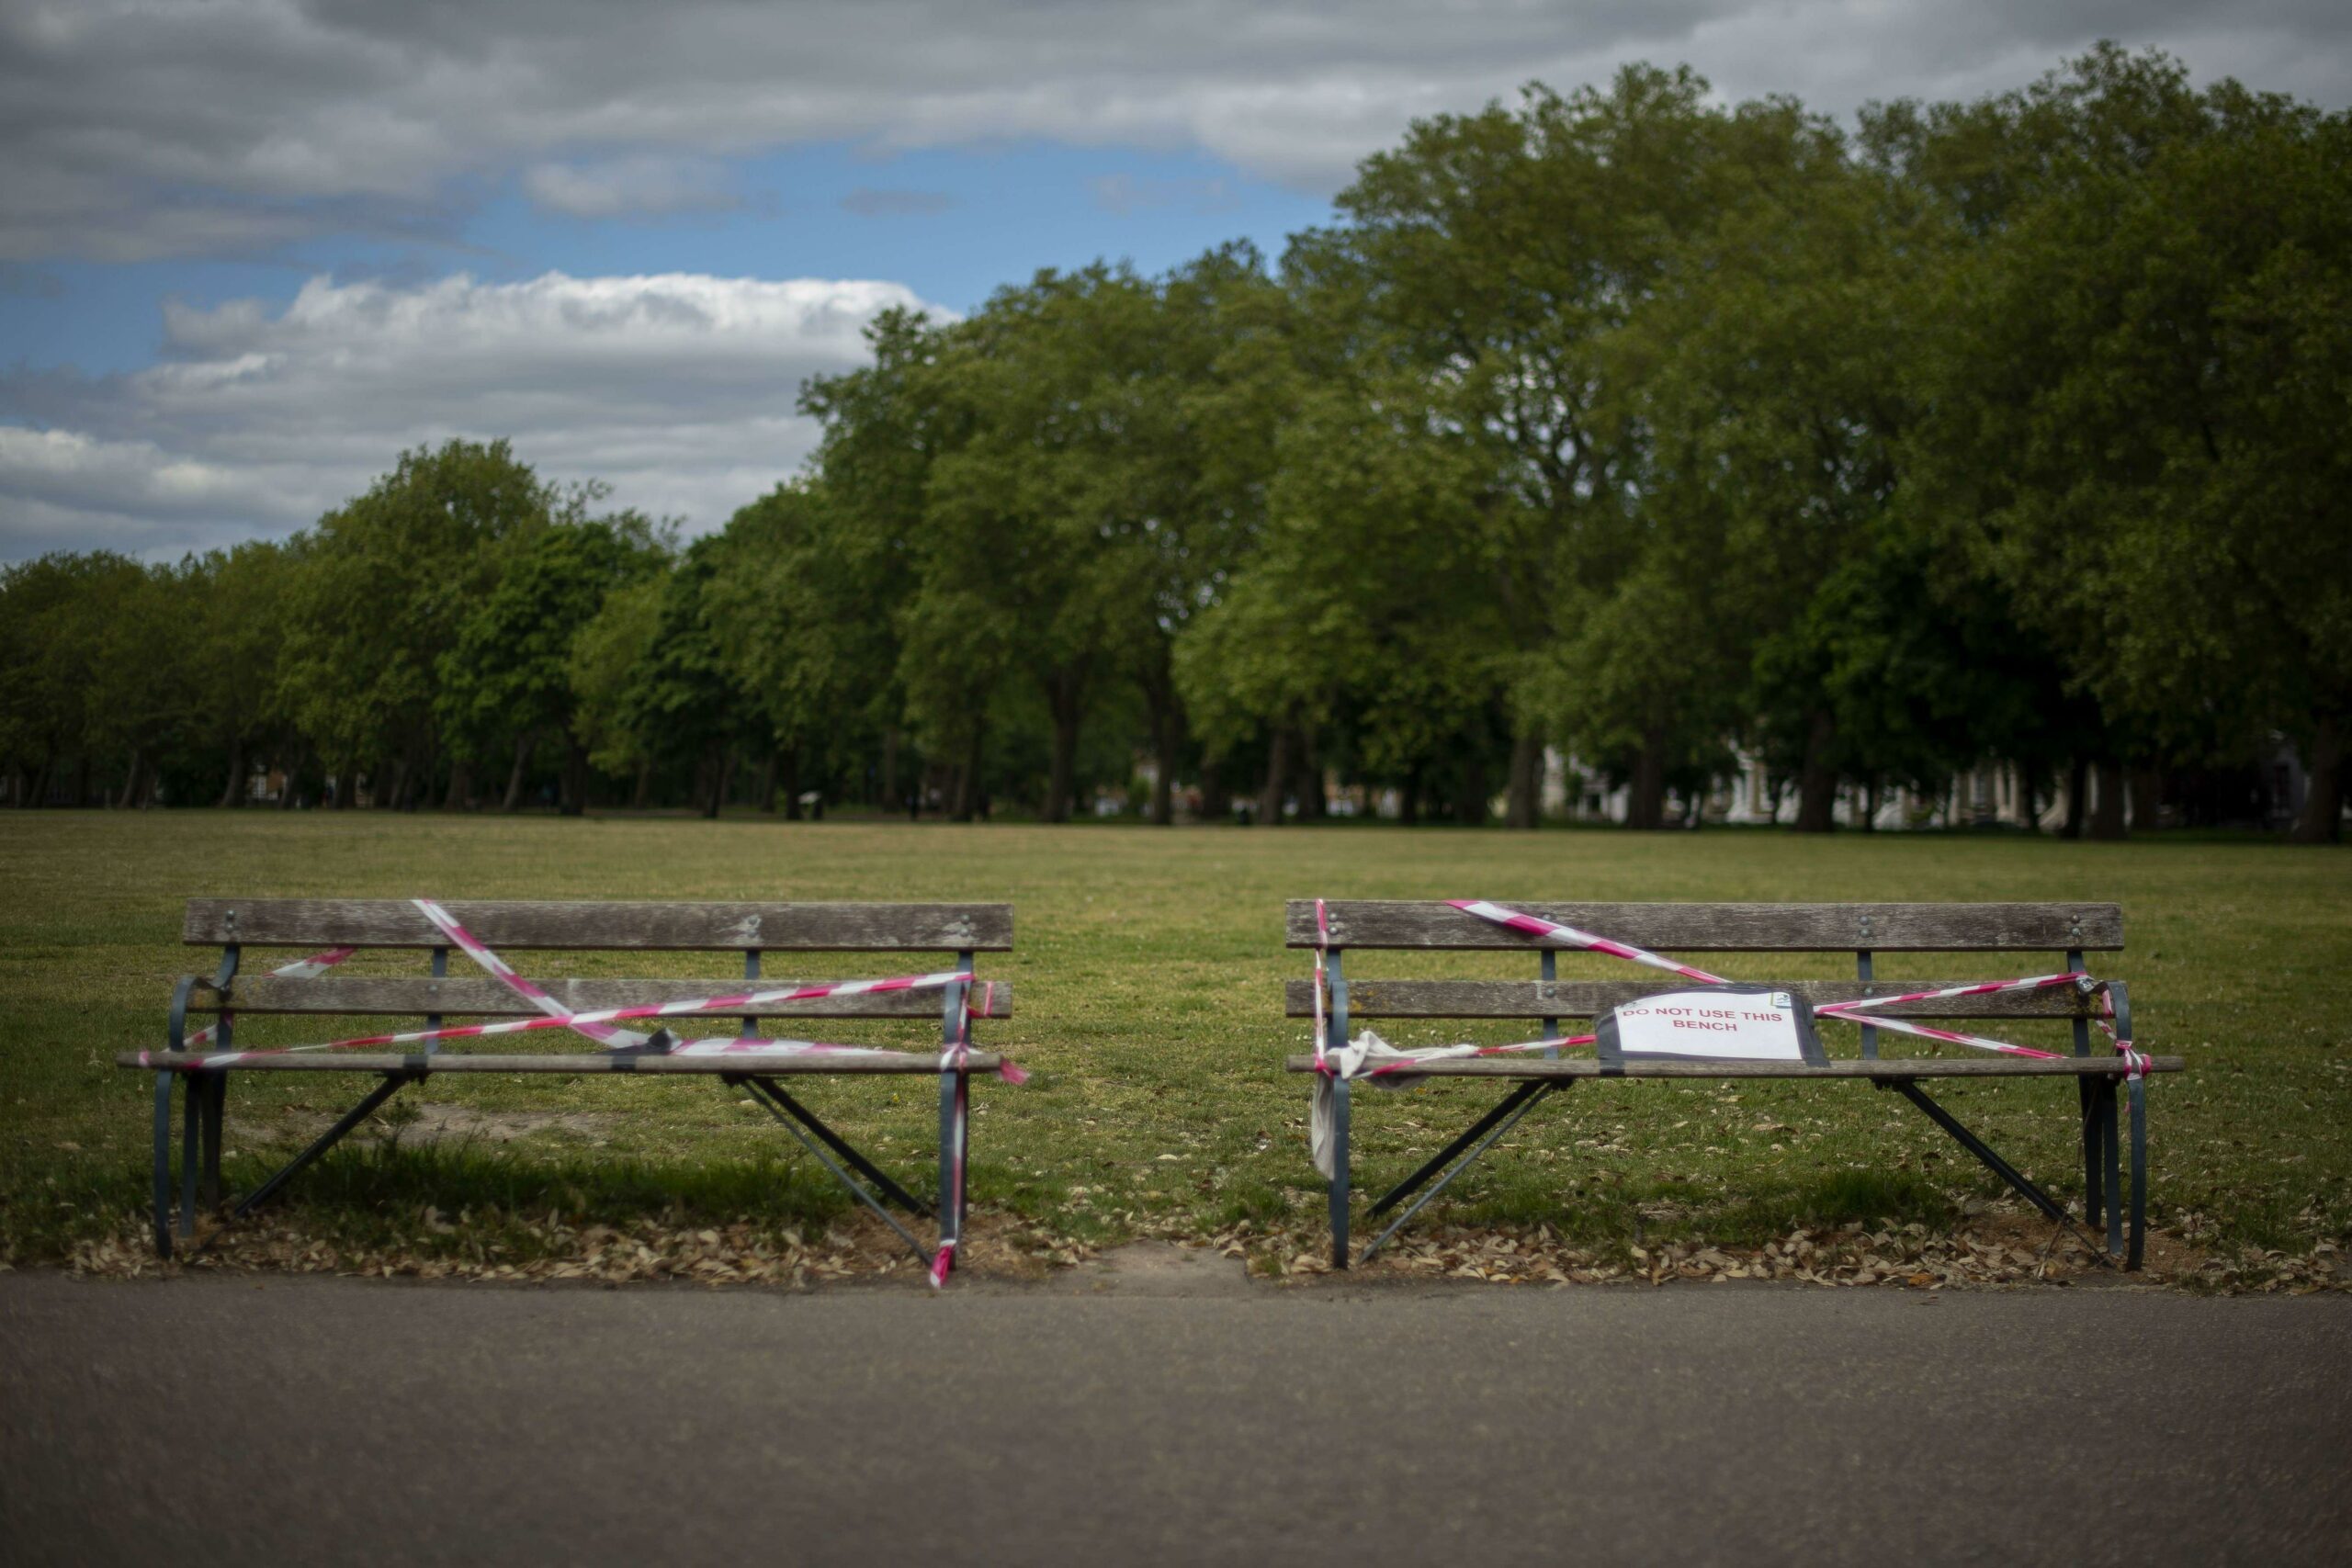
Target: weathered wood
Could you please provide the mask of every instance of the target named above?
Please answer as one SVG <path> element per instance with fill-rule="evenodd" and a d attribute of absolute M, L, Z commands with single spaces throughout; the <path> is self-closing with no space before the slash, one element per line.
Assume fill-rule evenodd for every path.
<path fill-rule="evenodd" d="M 530 950 L 1007 951 L 1012 945 L 1013 910 L 1008 904 L 790 903 L 453 901 L 445 906 L 479 940 L 502 953 Z M 405 899 L 250 899 L 202 897 L 187 902 L 183 939 L 187 944 L 394 948 L 445 946 L 447 939 Z"/>
<path fill-rule="evenodd" d="M 1350 980 L 1347 988 L 1352 1017 L 1478 1019 L 1593 1018 L 1623 1003 L 1659 993 L 1704 987 L 1659 972 L 1654 979 L 1591 982 L 1566 981 Z M 2070 987 L 1963 998 L 1878 1010 L 1873 1016 L 1920 1019 L 2013 1019 L 2091 1017 L 2097 1012 L 2096 999 Z M 1804 996 L 1815 1004 L 1870 996 L 1888 996 L 1966 984 L 1961 980 L 1861 981 L 1813 979 L 1740 982 L 1769 985 Z M 1290 1017 L 1313 1017 L 1313 981 L 1295 978 L 1285 984 L 1285 1009 Z"/>
<path fill-rule="evenodd" d="M 321 1053 L 255 1057 L 233 1064 L 229 1071 L 487 1073 L 594 1075 L 611 1073 L 763 1076 L 779 1075 L 890 1074 L 935 1075 L 940 1071 L 938 1053 L 886 1053 L 854 1057 L 833 1055 L 792 1057 L 629 1055 L 584 1052 L 560 1055 L 515 1055 L 445 1052 L 427 1057 L 398 1054 Z M 139 1052 L 118 1053 L 118 1066 L 151 1070 L 203 1065 L 207 1053 L 150 1052 L 143 1062 Z M 974 1073 L 996 1071 L 1001 1060 L 996 1054 L 974 1050 L 967 1056 L 967 1068 Z"/>
<path fill-rule="evenodd" d="M 539 1010 L 498 982 L 484 976 L 335 976 L 299 979 L 256 975 L 235 981 L 230 1005 L 241 1015 L 386 1016 L 437 1013 L 451 1019 L 531 1016 Z M 539 987 L 572 1012 L 659 1004 L 738 992 L 750 984 L 767 990 L 817 983 L 766 977 L 748 983 L 739 978 L 533 978 Z M 831 997 L 808 1001 L 729 1008 L 710 1020 L 752 1017 L 938 1020 L 943 994 L 935 988 Z M 1011 981 L 975 984 L 970 994 L 978 1017 L 1009 1018 L 1013 1005 Z M 198 990 L 189 1010 L 219 1011 L 220 1002 L 210 991 Z M 673 1021 L 691 1031 L 703 1015 L 684 1015 Z"/>
<path fill-rule="evenodd" d="M 1628 1060 L 1618 1073 L 1607 1073 L 1594 1057 L 1472 1057 L 1433 1062 L 1389 1075 L 1396 1077 L 1575 1078 L 1608 1077 L 1721 1079 L 1746 1078 L 1824 1078 L 1893 1079 L 1934 1077 L 2117 1077 L 2129 1070 L 2120 1056 L 2034 1058 L 2001 1056 L 1936 1058 L 1839 1058 L 1825 1063 L 1737 1061 Z M 2151 1072 L 2184 1071 L 2185 1060 L 2177 1055 L 2148 1058 Z M 1295 1074 L 1316 1070 L 1312 1055 L 1294 1055 L 1286 1059 L 1286 1069 Z"/>
<path fill-rule="evenodd" d="M 2115 951 L 2123 946 L 2122 912 L 2112 903 L 1731 904 L 1727 903 L 1591 904 L 1507 901 L 1507 907 L 1618 941 L 1673 954 L 1741 951 Z M 1470 950 L 1538 950 L 1544 944 L 1441 902 L 1326 901 L 1332 947 Z M 1295 949 L 1318 944 L 1315 901 L 1293 900 L 1286 907 L 1286 942 Z"/>

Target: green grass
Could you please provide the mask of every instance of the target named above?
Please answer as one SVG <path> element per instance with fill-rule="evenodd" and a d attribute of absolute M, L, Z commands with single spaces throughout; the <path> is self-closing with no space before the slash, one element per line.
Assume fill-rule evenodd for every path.
<path fill-rule="evenodd" d="M 2225 1244 L 2288 1248 L 2347 1237 L 2352 1211 L 2352 854 L 2235 839 L 2078 845 L 2022 838 L 1579 831 L 1079 828 L 307 814 L 0 814 L 0 1257 L 43 1259 L 130 1222 L 147 1185 L 149 1079 L 112 1066 L 116 1050 L 159 1043 L 172 980 L 216 956 L 177 945 L 180 904 L 189 894 L 706 898 L 1004 899 L 1018 904 L 1018 950 L 980 965 L 1019 983 L 1021 1016 L 982 1032 L 1035 1074 L 1020 1090 L 988 1080 L 977 1091 L 975 1200 L 1077 1239 L 1317 1224 L 1322 1195 L 1304 1149 L 1306 1084 L 1278 1070 L 1306 1030 L 1279 1017 L 1280 982 L 1307 965 L 1280 945 L 1282 901 L 1292 896 L 1645 899 L 2118 899 L 2132 945 L 2093 969 L 2132 982 L 2142 1044 L 2189 1058 L 2190 1073 L 2154 1084 L 2152 1203 L 2160 1225 L 2193 1214 Z M 1996 1184 L 1899 1100 L 1856 1085 L 1589 1083 L 1540 1109 L 1431 1212 L 1466 1224 L 1547 1223 L 1568 1237 L 1604 1241 L 1667 1228 L 1728 1243 L 1764 1238 L 1799 1221 L 1942 1220 Z M 490 1224 L 521 1214 L 612 1224 L 646 1214 L 791 1225 L 828 1220 L 843 1202 L 757 1110 L 707 1080 L 438 1077 L 421 1091 L 432 1116 L 511 1131 L 531 1112 L 565 1114 L 503 1142 L 418 1136 L 342 1150 L 288 1190 L 288 1219 L 329 1232 L 399 1235 L 430 1208 Z M 249 1183 L 366 1088 L 359 1078 L 244 1075 L 232 1082 L 227 1145 L 232 1185 Z M 2018 1165 L 2075 1194 L 2071 1086 L 2015 1081 L 1952 1086 L 1940 1097 Z M 927 1079 L 811 1083 L 819 1110 L 922 1190 L 929 1184 L 936 1099 Z M 1467 1122 L 1495 1090 L 1455 1083 L 1358 1097 L 1359 1183 L 1395 1178 Z M 1368 953 L 1351 956 L 1351 976 L 1523 973 L 1523 956 Z M 728 974 L 724 957 L 627 960 L 534 954 L 525 972 Z M 1883 977 L 1990 978 L 2036 970 L 2040 958 L 1883 958 Z M 796 977 L 889 972 L 892 959 L 770 961 Z M 318 1021 L 248 1021 L 241 1045 L 322 1038 Z M 1713 964 L 1741 977 L 1840 971 L 1747 956 Z M 835 1037 L 921 1044 L 921 1029 L 840 1024 Z M 1399 1044 L 1465 1037 L 1451 1025 L 1393 1030 Z M 1524 1037 L 1509 1025 L 1468 1030 L 1484 1041 Z M 1562 973 L 1611 973 L 1604 961 L 1572 960 Z M 1851 1031 L 1830 1025 L 1831 1049 L 1852 1051 Z"/>

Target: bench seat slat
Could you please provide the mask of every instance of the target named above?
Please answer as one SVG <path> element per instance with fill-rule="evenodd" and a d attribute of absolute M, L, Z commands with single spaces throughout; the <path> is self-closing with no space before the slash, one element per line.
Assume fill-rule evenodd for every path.
<path fill-rule="evenodd" d="M 231 1004 L 239 1015 L 381 1016 L 437 1013 L 448 1018 L 528 1017 L 539 1010 L 504 986 L 485 976 L 329 976 L 303 979 L 258 975 L 235 981 Z M 763 977 L 756 982 L 716 976 L 712 978 L 560 978 L 537 981 L 550 997 L 574 1011 L 662 1004 L 731 993 L 750 985 L 767 990 L 819 982 Z M 684 1016 L 676 1021 L 691 1029 L 695 1018 L 773 1017 L 939 1020 L 943 992 L 933 988 L 836 996 L 798 1002 L 727 1009 L 724 1013 Z M 989 1010 L 977 1016 L 996 1020 L 1012 1016 L 1012 983 L 983 979 L 970 992 L 976 1010 L 985 1001 Z M 201 988 L 191 1000 L 190 1011 L 218 1011 L 218 998 Z"/>
<path fill-rule="evenodd" d="M 1626 1002 L 1666 992 L 1704 988 L 1680 977 L 1660 975 L 1656 979 L 1618 981 L 1350 980 L 1347 992 L 1351 1018 L 1523 1019 L 1548 1017 L 1590 1019 Z M 2097 1013 L 2097 1001 L 2070 986 L 1994 994 L 1880 1010 L 1876 1015 L 1917 1019 L 2013 1019 L 2090 1017 Z M 1868 996 L 1892 996 L 1970 983 L 1959 980 L 1859 982 L 1858 980 L 1742 981 L 1792 991 L 1817 1004 Z M 1313 981 L 1295 978 L 1285 983 L 1286 1015 L 1295 1018 L 1313 1017 Z"/>
<path fill-rule="evenodd" d="M 2113 903 L 1848 904 L 1596 903 L 1510 902 L 1509 907 L 1621 942 L 1667 953 L 1871 950 L 1876 952 L 2114 951 L 2123 947 L 2122 913 Z M 1459 950 L 1538 950 L 1544 944 L 1438 901 L 1333 900 L 1326 903 L 1333 947 Z M 1312 899 L 1290 901 L 1286 908 L 1286 942 L 1293 949 L 1317 945 L 1316 905 Z"/>
<path fill-rule="evenodd" d="M 1758 1061 L 1628 1060 L 1618 1074 L 1606 1074 L 1595 1057 L 1473 1057 L 1439 1061 L 1398 1071 L 1395 1077 L 1573 1078 L 1603 1077 L 1693 1078 L 1887 1078 L 2119 1076 L 2126 1070 L 2122 1058 L 2105 1053 L 2086 1057 L 2031 1058 L 2006 1056 L 1933 1058 L 1838 1058 L 1823 1064 Z M 2151 1072 L 2184 1071 L 2183 1057 L 2157 1056 L 2148 1059 Z M 1310 1054 L 1288 1056 L 1285 1068 L 1292 1073 L 1313 1073 L 1316 1060 Z"/>
<path fill-rule="evenodd" d="M 537 1074 L 827 1075 L 884 1074 L 934 1075 L 940 1072 L 938 1054 L 910 1053 L 871 1057 L 848 1057 L 836 1055 L 804 1056 L 671 1056 L 589 1053 L 525 1055 L 447 1052 L 429 1056 L 354 1052 L 259 1056 L 232 1064 L 229 1071 L 493 1073 Z M 118 1053 L 116 1063 L 121 1067 L 159 1069 L 201 1066 L 209 1054 L 153 1052 L 142 1064 L 139 1052 Z M 970 1051 L 967 1066 L 973 1073 L 994 1072 L 1001 1062 L 996 1053 Z"/>
<path fill-rule="evenodd" d="M 1009 951 L 1012 942 L 1012 907 L 1008 904 L 768 903 L 563 901 L 453 901 L 445 905 L 456 919 L 488 946 L 512 956 L 509 950 L 782 951 Z M 203 897 L 187 901 L 182 941 L 188 945 L 246 944 L 272 946 L 425 948 L 447 945 L 447 938 L 405 899 L 252 899 Z"/>

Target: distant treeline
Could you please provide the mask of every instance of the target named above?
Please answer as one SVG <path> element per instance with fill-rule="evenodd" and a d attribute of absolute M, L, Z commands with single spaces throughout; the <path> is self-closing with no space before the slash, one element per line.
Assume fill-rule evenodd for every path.
<path fill-rule="evenodd" d="M 286 775 L 292 798 L 435 807 L 858 800 L 974 815 L 994 799 L 1061 820 L 1099 784 L 1136 785 L 1148 815 L 1169 820 L 1181 785 L 1216 815 L 1242 796 L 1318 815 L 1327 777 L 1396 790 L 1407 817 L 1535 823 L 1547 745 L 1630 787 L 1630 820 L 1653 826 L 1744 752 L 1796 794 L 1800 826 L 1826 829 L 1841 784 L 1942 793 L 1953 773 L 1993 758 L 2018 764 L 2043 798 L 2095 772 L 2118 802 L 2126 773 L 2235 766 L 2286 739 L 2312 774 L 2302 837 L 2335 834 L 2352 710 L 2352 119 L 2227 82 L 2199 91 L 2172 60 L 2101 49 L 2029 89 L 1969 105 L 1876 105 L 1845 130 L 1782 98 L 1718 107 L 1690 74 L 1632 68 L 1610 86 L 1421 121 L 1340 195 L 1335 224 L 1295 236 L 1277 266 L 1236 244 L 1156 278 L 1104 265 L 1004 289 L 967 321 L 880 318 L 869 367 L 806 387 L 822 445 L 804 471 L 683 548 L 649 521 L 540 480 L 500 443 L 424 449 L 307 532 L 158 568 L 100 553 L 22 563 L 0 581 L 0 784 L 13 801 L 239 801 L 257 772 Z"/>

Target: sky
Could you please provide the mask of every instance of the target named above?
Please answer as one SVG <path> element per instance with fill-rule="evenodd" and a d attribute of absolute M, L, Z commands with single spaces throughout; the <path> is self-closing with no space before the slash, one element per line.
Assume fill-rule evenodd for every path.
<path fill-rule="evenodd" d="M 607 481 L 614 502 L 705 532 L 795 471 L 817 435 L 795 407 L 802 380 L 860 364 L 865 323 L 894 304 L 953 318 L 1040 269 L 1122 260 L 1156 273 L 1235 238 L 1279 257 L 1287 235 L 1326 221 L 1355 164 L 1428 114 L 1472 111 L 1534 79 L 1568 91 L 1634 61 L 1693 65 L 1725 100 L 1783 93 L 1841 118 L 1873 98 L 1968 98 L 2022 85 L 2102 37 L 2177 53 L 2201 82 L 2227 75 L 2335 107 L 2352 100 L 2352 6 L 2331 0 L 1155 0 L 1151 5 L 907 0 L 769 4 L 625 0 L 0 0 L 0 562 L 60 549 L 113 548 L 153 560 L 304 527 L 422 444 L 504 436 L 548 479 Z"/>

